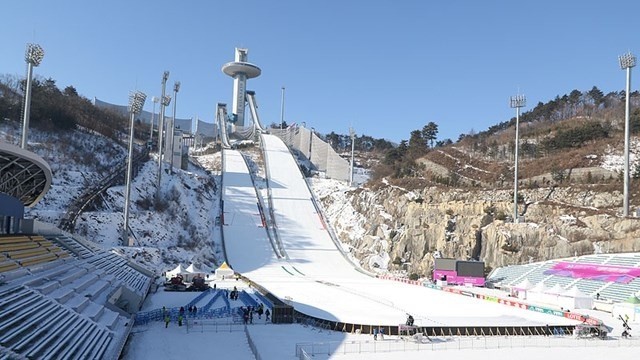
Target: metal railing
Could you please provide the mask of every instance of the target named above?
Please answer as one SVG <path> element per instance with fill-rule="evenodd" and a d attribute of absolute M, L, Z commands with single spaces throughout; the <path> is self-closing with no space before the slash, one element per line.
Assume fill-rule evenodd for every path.
<path fill-rule="evenodd" d="M 246 325 L 240 322 L 232 322 L 234 321 L 223 322 L 214 320 L 198 319 L 186 319 L 186 325 L 187 333 L 194 332 L 234 332 L 245 331 Z"/>
<path fill-rule="evenodd" d="M 470 349 L 532 348 L 553 348 L 557 347 L 568 348 L 597 347 L 640 347 L 640 340 L 619 338 L 608 338 L 604 340 L 596 338 L 577 338 L 569 336 L 512 337 L 484 337 L 470 338 L 466 337 L 440 338 L 427 338 L 420 334 L 412 336 L 388 339 L 376 341 L 343 341 L 300 343 L 296 344 L 296 356 L 300 359 L 304 359 L 303 352 L 307 356 L 362 353 L 378 353 L 416 351 L 438 351 Z"/>

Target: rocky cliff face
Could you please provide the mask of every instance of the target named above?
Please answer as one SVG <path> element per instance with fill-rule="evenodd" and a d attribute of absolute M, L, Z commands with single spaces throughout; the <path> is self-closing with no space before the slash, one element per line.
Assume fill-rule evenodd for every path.
<path fill-rule="evenodd" d="M 619 252 L 640 251 L 640 218 L 623 218 L 615 212 L 621 208 L 623 198 L 620 192 L 604 193 L 568 188 L 545 188 L 521 191 L 525 204 L 519 204 L 519 212 L 523 217 L 519 223 L 512 223 L 513 205 L 512 190 L 482 190 L 429 188 L 412 192 L 393 186 L 387 186 L 374 191 L 362 188 L 351 190 L 336 187 L 319 195 L 336 233 L 355 257 L 359 259 L 363 267 L 372 270 L 403 270 L 423 276 L 431 275 L 434 254 L 456 259 L 477 259 L 492 267 L 602 252 Z"/>

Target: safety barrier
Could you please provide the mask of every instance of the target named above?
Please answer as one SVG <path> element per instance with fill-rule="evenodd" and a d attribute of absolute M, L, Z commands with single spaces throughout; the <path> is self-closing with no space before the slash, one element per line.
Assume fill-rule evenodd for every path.
<path fill-rule="evenodd" d="M 418 336 L 413 336 L 373 341 L 340 341 L 300 343 L 296 344 L 296 356 L 300 359 L 307 359 L 302 355 L 304 351 L 306 356 L 325 355 L 329 356 L 333 355 L 359 353 L 387 353 L 413 351 L 437 351 L 471 349 L 527 348 L 529 347 L 545 348 L 609 347 L 637 346 L 637 341 L 626 339 L 608 339 L 604 341 L 593 341 L 593 339 L 578 339 L 568 336 L 488 337 L 455 337 L 428 339 Z"/>

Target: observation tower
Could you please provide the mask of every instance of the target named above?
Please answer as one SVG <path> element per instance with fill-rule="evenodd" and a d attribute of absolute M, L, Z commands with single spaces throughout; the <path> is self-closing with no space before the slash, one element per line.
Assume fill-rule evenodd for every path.
<path fill-rule="evenodd" d="M 222 66 L 222 70 L 226 75 L 231 76 L 234 80 L 232 113 L 235 121 L 235 126 L 244 127 L 245 104 L 246 88 L 246 80 L 252 78 L 258 77 L 261 73 L 261 69 L 257 66 L 248 62 L 247 61 L 248 49 L 242 48 L 235 48 L 235 61 L 227 63 Z"/>

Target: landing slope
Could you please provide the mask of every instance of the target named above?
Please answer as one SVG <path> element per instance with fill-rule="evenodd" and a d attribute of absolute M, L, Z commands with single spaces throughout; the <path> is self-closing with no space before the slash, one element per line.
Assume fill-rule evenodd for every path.
<path fill-rule="evenodd" d="M 267 289 L 282 299 L 289 301 L 298 311 L 324 319 L 361 324 L 396 325 L 404 321 L 407 312 L 413 314 L 418 325 L 427 326 L 450 325 L 522 325 L 567 324 L 572 322 L 562 318 L 507 307 L 427 288 L 377 279 L 361 273 L 339 251 L 329 235 L 313 202 L 311 193 L 294 159 L 283 142 L 277 137 L 270 135 L 262 135 L 268 179 L 271 189 L 273 210 L 278 233 L 289 259 L 277 258 L 262 227 L 248 221 L 241 224 L 231 223 L 225 220 L 224 233 L 228 257 L 234 269 Z M 238 217 L 257 213 L 257 199 L 245 163 L 229 161 L 232 152 L 225 150 L 225 159 L 223 179 L 223 196 L 226 220 L 231 210 Z"/>

